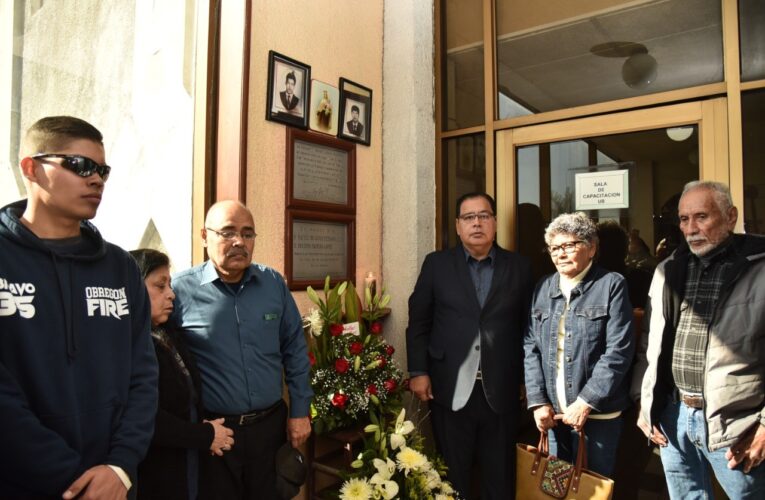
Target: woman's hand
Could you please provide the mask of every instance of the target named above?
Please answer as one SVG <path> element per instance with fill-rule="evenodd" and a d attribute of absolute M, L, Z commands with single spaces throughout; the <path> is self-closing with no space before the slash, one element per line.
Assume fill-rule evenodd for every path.
<path fill-rule="evenodd" d="M 233 432 L 231 429 L 224 426 L 224 418 L 220 418 L 213 420 L 205 420 L 204 422 L 213 426 L 214 432 L 214 439 L 210 446 L 211 454 L 222 456 L 225 451 L 230 451 L 234 443 Z"/>
<path fill-rule="evenodd" d="M 534 419 L 537 427 L 540 432 L 545 432 L 556 425 L 554 418 L 555 414 L 551 405 L 547 404 L 534 408 L 533 413 Z"/>
<path fill-rule="evenodd" d="M 568 407 L 562 417 L 563 422 L 573 427 L 575 430 L 580 431 L 584 426 L 591 410 L 591 407 L 581 399 L 578 399 Z"/>

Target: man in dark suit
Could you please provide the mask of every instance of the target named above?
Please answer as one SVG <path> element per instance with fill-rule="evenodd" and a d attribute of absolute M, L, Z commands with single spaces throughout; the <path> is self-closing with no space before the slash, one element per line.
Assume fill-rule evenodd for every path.
<path fill-rule="evenodd" d="M 346 123 L 349 133 L 350 133 L 359 137 L 363 136 L 364 125 L 359 121 L 360 108 L 356 105 L 352 105 L 351 110 L 352 119 Z"/>
<path fill-rule="evenodd" d="M 409 324 L 407 330 L 407 351 L 411 390 L 422 401 L 431 400 L 431 420 L 437 447 L 449 467 L 448 478 L 463 497 L 469 498 L 473 460 L 477 456 L 481 474 L 481 499 L 506 499 L 514 496 L 514 445 L 520 402 L 523 333 L 527 320 L 529 301 L 533 286 L 530 263 L 522 256 L 502 249 L 494 243 L 496 228 L 495 201 L 487 193 L 469 193 L 457 200 L 456 228 L 461 244 L 452 249 L 434 252 L 427 256 L 409 302 Z"/>
<path fill-rule="evenodd" d="M 296 74 L 292 70 L 286 75 L 285 82 L 285 90 L 279 93 L 282 105 L 286 110 L 291 111 L 298 105 L 299 99 L 298 97 L 294 95 L 294 91 L 296 84 Z"/>

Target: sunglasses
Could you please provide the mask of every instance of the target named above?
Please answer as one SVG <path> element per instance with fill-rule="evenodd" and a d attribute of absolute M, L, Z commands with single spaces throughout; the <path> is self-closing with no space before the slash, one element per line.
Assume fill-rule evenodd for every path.
<path fill-rule="evenodd" d="M 31 157 L 35 160 L 41 160 L 53 158 L 62 159 L 62 162 L 57 164 L 73 172 L 78 176 L 86 178 L 96 173 L 102 178 L 104 182 L 108 179 L 110 173 L 111 167 L 107 165 L 100 165 L 95 161 L 87 157 L 79 155 L 57 154 L 38 154 Z"/>

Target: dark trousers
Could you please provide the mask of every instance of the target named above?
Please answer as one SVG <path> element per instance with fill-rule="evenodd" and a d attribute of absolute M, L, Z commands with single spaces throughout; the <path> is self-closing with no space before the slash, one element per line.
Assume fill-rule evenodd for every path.
<path fill-rule="evenodd" d="M 226 419 L 225 425 L 233 430 L 235 443 L 232 449 L 224 453 L 222 457 L 205 453 L 200 461 L 200 500 L 274 500 L 279 498 L 276 492 L 276 478 L 275 457 L 278 449 L 286 440 L 286 426 L 287 410 L 286 405 L 282 404 L 274 411 L 249 425 L 240 426 L 234 419 Z M 212 414 L 208 419 L 216 418 Z"/>
<path fill-rule="evenodd" d="M 500 415 L 493 411 L 486 400 L 481 383 L 477 382 L 465 407 L 457 411 L 437 404 L 431 404 L 431 421 L 438 451 L 443 456 L 448 468 L 447 478 L 463 498 L 471 499 L 471 473 L 477 458 L 480 474 L 480 498 L 484 500 L 502 500 L 513 499 L 515 492 L 515 435 L 517 423 L 517 415 L 512 412 Z"/>

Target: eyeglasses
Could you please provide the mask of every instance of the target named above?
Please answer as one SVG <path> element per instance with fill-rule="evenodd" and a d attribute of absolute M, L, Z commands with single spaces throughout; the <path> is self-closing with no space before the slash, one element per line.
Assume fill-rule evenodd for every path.
<path fill-rule="evenodd" d="M 584 241 L 579 240 L 565 243 L 555 246 L 548 246 L 547 249 L 548 253 L 552 256 L 559 254 L 562 250 L 566 254 L 570 255 L 574 253 L 577 249 L 577 245 L 581 243 L 585 243 Z"/>
<path fill-rule="evenodd" d="M 481 222 L 486 222 L 493 218 L 494 214 L 487 212 L 480 212 L 476 213 L 468 213 L 457 216 L 462 221 L 467 223 L 471 223 L 477 220 Z"/>
<path fill-rule="evenodd" d="M 243 240 L 248 241 L 254 240 L 257 236 L 255 232 L 250 230 L 246 230 L 241 232 L 230 230 L 226 230 L 220 231 L 205 227 L 205 229 L 214 233 L 220 237 L 224 240 L 229 241 L 239 237 Z"/>
<path fill-rule="evenodd" d="M 102 165 L 87 157 L 79 155 L 59 154 L 38 154 L 31 157 L 35 160 L 43 160 L 51 158 L 62 159 L 62 163 L 50 162 L 61 166 L 81 177 L 86 178 L 96 173 L 102 178 L 104 182 L 108 179 L 110 173 L 111 167 L 107 165 Z"/>

